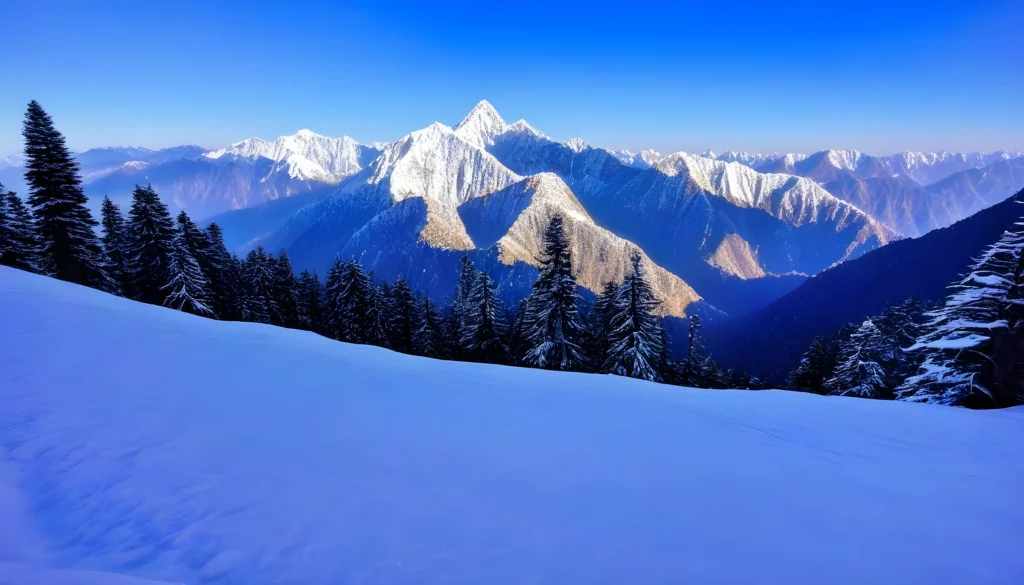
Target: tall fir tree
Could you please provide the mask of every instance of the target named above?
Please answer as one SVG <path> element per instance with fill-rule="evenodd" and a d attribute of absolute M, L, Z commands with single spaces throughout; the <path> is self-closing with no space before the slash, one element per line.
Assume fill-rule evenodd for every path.
<path fill-rule="evenodd" d="M 679 377 L 679 383 L 685 386 L 694 387 L 705 387 L 708 382 L 706 369 L 711 365 L 707 363 L 708 357 L 705 352 L 705 346 L 702 321 L 699 315 L 694 314 L 689 317 L 688 324 L 687 354 L 680 370 Z"/>
<path fill-rule="evenodd" d="M 136 186 L 133 192 L 133 199 L 126 227 L 128 282 L 133 298 L 146 303 L 162 305 L 167 295 L 166 285 L 170 282 L 172 276 L 170 271 L 176 230 L 168 209 L 151 186 L 144 187 Z"/>
<path fill-rule="evenodd" d="M 299 282 L 295 275 L 289 257 L 283 248 L 279 253 L 275 265 L 277 278 L 276 279 L 277 302 L 279 309 L 279 325 L 291 328 L 299 328 Z"/>
<path fill-rule="evenodd" d="M 245 290 L 244 310 L 246 315 L 245 320 L 259 323 L 272 324 L 280 324 L 281 320 L 278 303 L 277 280 L 278 276 L 276 259 L 266 253 L 261 246 L 249 252 L 244 262 L 243 275 Z"/>
<path fill-rule="evenodd" d="M 35 272 L 39 271 L 38 246 L 32 217 L 18 196 L 13 192 L 6 190 L 0 183 L 0 264 L 9 266 L 23 270 Z"/>
<path fill-rule="evenodd" d="M 322 328 L 325 335 L 336 340 L 341 340 L 343 319 L 342 315 L 343 311 L 342 304 L 343 277 L 345 273 L 345 265 L 336 257 L 327 273 L 324 294 L 324 321 Z"/>
<path fill-rule="evenodd" d="M 785 385 L 789 389 L 818 394 L 828 394 L 826 386 L 827 381 L 833 377 L 837 363 L 840 345 L 838 341 L 829 341 L 820 336 L 814 339 L 798 365 L 790 374 Z"/>
<path fill-rule="evenodd" d="M 591 331 L 592 346 L 591 353 L 593 360 L 593 369 L 602 373 L 610 373 L 605 369 L 609 352 L 613 318 L 618 289 L 618 284 L 613 282 L 606 282 L 597 296 L 588 318 Z"/>
<path fill-rule="evenodd" d="M 390 347 L 396 351 L 407 353 L 414 353 L 416 346 L 414 336 L 419 329 L 417 303 L 413 292 L 407 281 L 401 275 L 391 287 L 389 309 L 391 313 L 390 327 L 391 335 Z"/>
<path fill-rule="evenodd" d="M 473 261 L 468 255 L 464 255 L 461 260 L 460 270 L 457 278 L 455 295 L 452 304 L 451 316 L 453 320 L 448 323 L 449 333 L 460 345 L 460 352 L 466 325 L 466 316 L 469 312 L 469 301 L 479 273 L 475 268 Z"/>
<path fill-rule="evenodd" d="M 199 232 L 183 210 L 178 217 L 178 227 L 173 243 L 173 250 L 168 268 L 171 280 L 165 285 L 166 295 L 163 304 L 173 309 L 201 316 L 216 317 L 210 306 L 208 296 L 208 282 L 193 254 L 188 241 L 190 229 Z"/>
<path fill-rule="evenodd" d="M 631 258 L 632 271 L 618 288 L 611 322 L 610 345 L 604 369 L 614 374 L 661 382 L 664 365 L 660 362 L 663 356 L 662 322 L 656 313 L 659 303 L 644 276 L 640 255 L 634 252 Z"/>
<path fill-rule="evenodd" d="M 316 273 L 303 270 L 298 279 L 298 327 L 310 331 L 320 333 L 324 333 L 324 288 Z"/>
<path fill-rule="evenodd" d="M 247 288 L 244 281 L 244 263 L 235 253 L 227 256 L 220 278 L 214 282 L 214 309 L 220 319 L 238 321 L 244 320 L 245 314 L 245 297 Z"/>
<path fill-rule="evenodd" d="M 462 344 L 467 359 L 478 362 L 502 364 L 509 362 L 509 351 L 504 341 L 505 325 L 502 319 L 503 311 L 492 279 L 485 273 L 481 272 L 476 276 L 474 286 L 466 303 Z"/>
<path fill-rule="evenodd" d="M 872 320 L 867 318 L 841 347 L 835 372 L 825 385 L 830 394 L 868 398 L 892 398 L 890 390 L 887 385 L 885 371 L 880 363 L 886 359 L 889 349 L 884 336 Z"/>
<path fill-rule="evenodd" d="M 376 284 L 373 273 L 367 274 L 368 286 L 368 302 L 366 306 L 366 320 L 365 333 L 367 339 L 363 342 L 381 347 L 390 347 L 392 306 L 389 294 L 385 294 L 384 288 Z"/>
<path fill-rule="evenodd" d="M 424 296 L 419 327 L 415 333 L 414 340 L 416 351 L 419 355 L 435 358 L 446 358 L 447 354 L 441 318 L 432 304 L 428 296 Z"/>
<path fill-rule="evenodd" d="M 341 341 L 353 343 L 374 343 L 381 332 L 369 330 L 379 319 L 373 306 L 376 302 L 377 288 L 357 261 L 352 260 L 341 265 L 336 275 L 329 274 L 328 289 L 336 338 Z"/>
<path fill-rule="evenodd" d="M 509 320 L 510 324 L 507 335 L 507 345 L 509 350 L 510 360 L 510 364 L 517 365 L 521 364 L 526 353 L 530 346 L 526 336 L 526 326 L 525 322 L 527 313 L 527 299 L 522 299 L 516 306 L 511 315 Z"/>
<path fill-rule="evenodd" d="M 1019 382 L 1024 373 L 1019 367 L 1024 344 L 1014 331 L 1020 327 L 1014 312 L 1019 310 L 1019 302 L 1012 297 L 1021 280 L 1021 256 L 1024 252 L 1024 224 L 1016 224 L 982 254 L 970 269 L 970 273 L 951 287 L 953 291 L 947 298 L 944 306 L 927 314 L 929 321 L 923 326 L 921 335 L 910 350 L 920 352 L 924 357 L 922 365 L 916 374 L 907 378 L 896 391 L 898 399 L 979 408 L 1010 406 L 1024 403 L 1024 389 Z"/>
<path fill-rule="evenodd" d="M 28 106 L 23 125 L 23 135 L 25 142 L 25 178 L 29 188 L 28 204 L 32 207 L 39 244 L 39 267 L 44 273 L 59 279 L 108 291 L 114 290 L 116 286 L 104 269 L 101 248 L 93 227 L 98 226 L 86 206 L 86 198 L 82 189 L 78 163 L 74 160 L 66 146 L 64 136 L 55 129 L 51 118 L 34 99 Z"/>
<path fill-rule="evenodd" d="M 580 298 L 575 277 L 572 272 L 571 252 L 561 216 L 553 216 L 544 232 L 539 272 L 527 301 L 524 325 L 524 335 L 528 346 L 523 359 L 524 363 L 538 368 L 560 370 L 583 370 L 588 365 L 586 329 L 579 314 Z"/>
<path fill-rule="evenodd" d="M 101 239 L 106 260 L 108 273 L 118 288 L 118 293 L 125 297 L 132 298 L 131 285 L 129 278 L 129 270 L 127 237 L 124 218 L 118 205 L 111 200 L 109 196 L 105 196 L 101 205 L 101 223 L 103 234 Z"/>
<path fill-rule="evenodd" d="M 204 231 L 206 247 L 197 259 L 210 282 L 210 296 L 213 309 L 222 320 L 235 320 L 240 319 L 240 313 L 237 308 L 239 292 L 239 274 L 232 270 L 230 265 L 232 258 L 224 243 L 222 230 L 217 223 L 211 222 Z"/>

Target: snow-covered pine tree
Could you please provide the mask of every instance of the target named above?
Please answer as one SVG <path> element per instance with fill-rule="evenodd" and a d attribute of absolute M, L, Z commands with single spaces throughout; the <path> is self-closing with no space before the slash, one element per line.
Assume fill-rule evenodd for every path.
<path fill-rule="evenodd" d="M 826 382 L 834 376 L 839 353 L 839 343 L 835 341 L 829 341 L 819 336 L 814 339 L 808 349 L 804 354 L 798 366 L 790 373 L 786 383 L 786 387 L 793 390 L 818 394 L 827 394 Z"/>
<path fill-rule="evenodd" d="M 681 367 L 679 383 L 684 386 L 693 387 L 705 387 L 708 382 L 705 375 L 706 360 L 705 347 L 701 318 L 695 314 L 689 317 L 687 352 Z"/>
<path fill-rule="evenodd" d="M 133 192 L 133 199 L 125 231 L 129 288 L 136 300 L 162 306 L 167 295 L 166 284 L 171 281 L 170 264 L 174 250 L 175 226 L 168 209 L 151 186 L 144 187 L 136 186 Z"/>
<path fill-rule="evenodd" d="M 248 317 L 244 320 L 265 324 L 280 323 L 280 315 L 277 303 L 277 262 L 261 246 L 249 252 L 244 263 L 243 274 L 246 289 L 245 302 L 245 311 Z"/>
<path fill-rule="evenodd" d="M 133 298 L 130 288 L 127 241 L 126 242 L 125 220 L 118 205 L 107 196 L 105 196 L 101 205 L 101 223 L 103 234 L 101 239 L 106 260 L 107 272 L 117 286 L 119 294 L 128 298 Z"/>
<path fill-rule="evenodd" d="M 405 353 L 413 353 L 416 347 L 414 336 L 419 329 L 417 304 L 413 291 L 403 276 L 398 277 L 391 288 L 389 308 L 390 314 L 391 349 Z"/>
<path fill-rule="evenodd" d="M 210 283 L 210 291 L 212 307 L 221 319 L 228 320 L 234 320 L 240 318 L 237 308 L 238 287 L 240 286 L 237 278 L 232 278 L 232 271 L 228 268 L 232 258 L 224 243 L 222 230 L 217 223 L 212 222 L 203 231 L 205 238 L 205 248 L 197 258 Z"/>
<path fill-rule="evenodd" d="M 374 343 L 374 338 L 384 334 L 383 330 L 371 332 L 371 323 L 379 321 L 379 316 L 375 314 L 378 291 L 374 284 L 357 261 L 352 260 L 340 266 L 336 282 L 332 282 L 330 273 L 328 280 L 328 295 L 331 299 L 337 340 L 353 343 Z"/>
<path fill-rule="evenodd" d="M 168 268 L 171 280 L 165 285 L 166 293 L 164 305 L 173 309 L 201 316 L 216 317 L 210 306 L 208 296 L 208 282 L 190 249 L 186 233 L 189 224 L 195 227 L 183 212 L 178 217 L 179 225 L 173 244 L 173 250 Z"/>
<path fill-rule="evenodd" d="M 522 361 L 526 364 L 538 368 L 560 370 L 584 370 L 588 363 L 588 357 L 585 352 L 586 330 L 579 314 L 580 298 L 572 268 L 570 248 L 561 216 L 553 216 L 543 235 L 543 249 L 539 259 L 539 273 L 527 300 L 524 327 L 527 350 Z"/>
<path fill-rule="evenodd" d="M 215 311 L 224 311 L 218 313 L 219 319 L 239 321 L 245 320 L 245 303 L 247 288 L 244 279 L 244 263 L 235 253 L 227 256 L 220 278 L 215 283 Z"/>
<path fill-rule="evenodd" d="M 872 320 L 867 318 L 841 347 L 835 374 L 825 383 L 829 394 L 870 398 L 891 398 L 892 396 L 887 386 L 885 372 L 879 362 L 886 353 L 887 347 L 884 337 Z"/>
<path fill-rule="evenodd" d="M 923 326 L 921 335 L 909 351 L 920 351 L 924 357 L 921 368 L 897 389 L 897 399 L 979 408 L 1010 406 L 1024 402 L 1020 380 L 1024 373 L 1020 368 L 1020 352 L 1024 347 L 1017 333 L 1020 326 L 1016 318 L 1019 303 L 1011 295 L 1021 281 L 1021 256 L 1024 252 L 1024 224 L 1016 224 L 974 262 L 968 275 L 950 287 L 953 291 L 947 298 L 944 306 L 927 314 L 928 322 Z"/>
<path fill-rule="evenodd" d="M 441 319 L 428 297 L 424 295 L 419 327 L 414 334 L 414 344 L 416 353 L 425 357 L 440 358 L 446 358 L 446 351 Z"/>
<path fill-rule="evenodd" d="M 614 374 L 655 381 L 661 381 L 663 350 L 662 323 L 656 313 L 659 303 L 644 277 L 640 254 L 634 253 L 631 258 L 633 269 L 618 288 L 611 321 L 610 344 L 604 370 Z"/>
<path fill-rule="evenodd" d="M 509 362 L 509 351 L 504 341 L 505 325 L 502 319 L 503 311 L 492 280 L 486 273 L 480 272 L 477 276 L 475 284 L 466 303 L 467 307 L 462 343 L 467 360 L 489 363 L 502 364 Z"/>
<path fill-rule="evenodd" d="M 598 295 L 589 315 L 589 325 L 591 330 L 593 369 L 605 373 L 609 373 L 606 369 L 612 326 L 612 318 L 614 314 L 615 302 L 618 288 L 618 284 L 613 282 L 606 282 Z"/>
<path fill-rule="evenodd" d="M 23 270 L 35 272 L 39 271 L 38 262 L 38 247 L 32 217 L 18 196 L 14 192 L 6 190 L 0 183 L 0 264 L 9 266 Z"/>
<path fill-rule="evenodd" d="M 461 260 L 461 265 L 456 285 L 456 291 L 452 306 L 452 316 L 456 319 L 451 324 L 450 334 L 461 345 L 466 325 L 466 316 L 469 312 L 469 301 L 479 273 L 475 268 L 472 260 L 468 255 L 464 255 Z"/>
<path fill-rule="evenodd" d="M 391 324 L 390 320 L 393 309 L 390 296 L 386 294 L 383 287 L 377 285 L 374 275 L 371 271 L 367 276 L 369 284 L 369 302 L 367 306 L 367 324 L 365 329 L 367 338 L 366 343 L 386 348 L 390 347 L 390 330 Z"/>
<path fill-rule="evenodd" d="M 34 99 L 28 106 L 23 125 L 23 136 L 25 140 L 25 178 L 29 188 L 28 204 L 32 207 L 39 244 L 39 267 L 44 273 L 59 279 L 109 291 L 117 287 L 104 270 L 101 247 L 93 228 L 98 225 L 86 207 L 86 197 L 82 189 L 78 165 L 65 145 L 64 136 L 54 128 L 52 119 Z"/>
<path fill-rule="evenodd" d="M 337 340 L 341 340 L 342 312 L 342 298 L 343 278 L 345 271 L 345 265 L 336 257 L 327 273 L 325 284 L 323 308 L 324 306 L 324 320 L 322 328 L 325 335 Z"/>
<path fill-rule="evenodd" d="M 300 275 L 298 281 L 298 316 L 299 328 L 319 333 L 323 331 L 324 323 L 324 288 L 317 274 L 304 270 Z"/>
<path fill-rule="evenodd" d="M 300 327 L 299 310 L 299 282 L 294 274 L 291 262 L 285 250 L 281 249 L 275 262 L 276 276 L 276 288 L 280 323 L 276 324 L 286 327 L 295 328 Z"/>

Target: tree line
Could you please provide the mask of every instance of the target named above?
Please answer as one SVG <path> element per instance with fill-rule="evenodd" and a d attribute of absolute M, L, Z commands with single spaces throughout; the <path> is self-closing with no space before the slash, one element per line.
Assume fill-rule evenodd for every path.
<path fill-rule="evenodd" d="M 934 403 L 975 408 L 1003 407 L 1024 404 L 1024 223 L 1017 223 L 973 262 L 965 276 L 950 285 L 950 293 L 941 306 L 928 306 L 914 299 L 886 308 L 882 315 L 871 317 L 858 324 L 848 324 L 831 339 L 816 338 L 786 382 L 790 389 L 817 393 Z"/>
<path fill-rule="evenodd" d="M 340 341 L 375 345 L 422 356 L 558 370 L 605 373 L 697 387 L 757 387 L 758 381 L 720 369 L 704 351 L 699 315 L 690 316 L 686 358 L 672 360 L 658 301 L 646 279 L 639 252 L 631 257 L 631 269 L 621 282 L 606 284 L 591 307 L 583 300 L 573 272 L 570 246 L 561 217 L 553 217 L 544 232 L 538 274 L 529 296 L 514 307 L 503 306 L 492 279 L 464 256 L 453 300 L 444 306 L 413 290 L 403 277 L 390 283 L 379 282 L 354 259 L 336 259 L 322 280 L 316 272 L 303 271 L 296 275 L 285 250 L 274 255 L 259 247 L 241 258 L 226 249 L 220 227 L 215 222 L 202 229 L 182 210 L 175 219 L 152 186 L 135 186 L 127 215 L 108 196 L 103 199 L 99 224 L 88 211 L 77 164 L 47 113 L 33 100 L 23 121 L 29 210 L 16 195 L 0 187 L 0 262 L 140 301 L 215 319 L 256 322 L 311 331 Z"/>

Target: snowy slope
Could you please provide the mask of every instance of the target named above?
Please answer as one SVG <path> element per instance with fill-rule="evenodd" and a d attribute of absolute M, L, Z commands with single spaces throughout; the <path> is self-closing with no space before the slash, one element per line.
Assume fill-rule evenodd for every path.
<path fill-rule="evenodd" d="M 1011 585 L 1024 578 L 1024 506 L 1017 497 L 991 497 L 1024 482 L 1024 465 L 1017 448 L 1024 436 L 1024 411 L 988 412 L 790 393 L 688 390 L 620 378 L 426 360 L 262 325 L 209 321 L 0 267 L 0 381 L 0 441 L 9 473 L 0 474 L 0 491 L 24 502 L 21 526 L 0 520 L 0 542 L 17 540 L 26 529 L 37 532 L 40 556 L 6 550 L 6 562 L 39 568 L 101 571 L 160 581 L 233 585 L 591 583 Z M 11 564 L 0 567 L 10 582 Z"/>

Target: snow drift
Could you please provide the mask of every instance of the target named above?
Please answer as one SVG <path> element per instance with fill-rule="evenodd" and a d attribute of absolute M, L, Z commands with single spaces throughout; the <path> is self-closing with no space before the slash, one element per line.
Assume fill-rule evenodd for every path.
<path fill-rule="evenodd" d="M 1024 580 L 1024 503 L 1013 495 L 1024 480 L 1024 412 L 1020 410 L 979 412 L 925 405 L 821 397 L 785 392 L 697 391 L 605 376 L 556 373 L 423 359 L 257 324 L 216 322 L 126 300 L 0 266 L 0 583 L 74 583 L 211 582 L 229 584 L 427 583 L 574 583 L 1009 584 Z"/>

